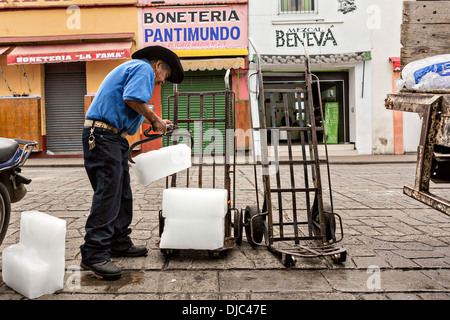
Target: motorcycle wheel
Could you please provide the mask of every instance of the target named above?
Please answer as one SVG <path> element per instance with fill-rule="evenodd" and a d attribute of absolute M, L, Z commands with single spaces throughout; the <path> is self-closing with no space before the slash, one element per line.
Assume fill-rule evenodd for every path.
<path fill-rule="evenodd" d="M 11 202 L 9 194 L 5 186 L 0 181 L 0 244 L 1 244 L 6 234 L 7 229 L 9 225 L 10 216 L 11 210 Z"/>

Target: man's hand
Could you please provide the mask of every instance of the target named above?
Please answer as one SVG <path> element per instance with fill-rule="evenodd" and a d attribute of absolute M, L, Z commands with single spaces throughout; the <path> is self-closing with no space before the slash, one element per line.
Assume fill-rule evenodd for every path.
<path fill-rule="evenodd" d="M 164 134 L 168 133 L 167 132 L 167 125 L 173 123 L 169 120 L 162 120 L 161 118 L 157 117 L 157 119 L 156 117 L 152 123 L 151 121 L 152 128 L 154 132 L 161 132 Z"/>

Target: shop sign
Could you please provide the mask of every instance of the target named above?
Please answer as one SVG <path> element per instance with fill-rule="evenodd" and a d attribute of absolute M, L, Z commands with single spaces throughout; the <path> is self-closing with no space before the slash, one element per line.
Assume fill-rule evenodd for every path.
<path fill-rule="evenodd" d="M 338 142 L 339 119 L 339 102 L 327 102 L 325 104 L 324 131 L 325 129 L 324 143 L 333 144 L 337 144 Z"/>
<path fill-rule="evenodd" d="M 140 10 L 139 24 L 140 22 L 140 46 L 157 45 L 161 45 L 173 50 L 223 49 L 247 48 L 248 30 L 248 14 L 246 5 L 231 5 L 220 7 L 174 7 L 164 8 L 145 7 Z"/>
<path fill-rule="evenodd" d="M 275 42 L 277 48 L 282 47 L 301 47 L 305 46 L 312 47 L 338 46 L 338 43 L 334 34 L 334 25 L 325 27 L 321 26 L 298 27 L 294 27 L 283 29 L 279 29 L 275 30 Z"/>
<path fill-rule="evenodd" d="M 101 52 L 103 51 L 78 52 L 56 53 L 42 53 L 20 54 L 14 55 L 13 51 L 7 58 L 7 65 L 16 64 L 40 64 L 47 63 L 70 62 L 83 61 L 106 60 L 124 59 L 130 57 L 130 50 L 110 50 Z"/>

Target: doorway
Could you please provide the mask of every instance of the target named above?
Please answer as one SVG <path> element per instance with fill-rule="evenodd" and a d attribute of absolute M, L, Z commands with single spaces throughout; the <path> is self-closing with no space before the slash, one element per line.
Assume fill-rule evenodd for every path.
<path fill-rule="evenodd" d="M 86 94 L 86 67 L 85 62 L 77 62 L 73 63 L 67 63 L 45 64 L 45 104 L 46 126 L 46 135 L 47 149 L 48 153 L 80 152 L 83 150 L 81 137 L 84 124 L 84 98 Z"/>
<path fill-rule="evenodd" d="M 348 91 L 348 72 L 313 72 L 320 80 L 319 84 L 314 80 L 312 86 L 314 106 L 314 112 L 315 124 L 319 127 L 325 124 L 321 114 L 333 116 L 333 131 L 334 139 L 332 143 L 343 144 L 350 142 L 349 117 L 349 110 L 348 106 L 349 102 Z M 268 73 L 264 75 L 264 89 L 293 89 L 300 88 L 306 91 L 306 84 L 302 73 L 280 73 L 272 74 Z M 284 108 L 282 102 L 278 103 L 275 96 L 275 112 L 273 116 L 270 111 L 270 98 L 265 96 L 266 100 L 265 106 L 266 110 L 266 126 L 283 126 L 287 123 L 284 117 Z M 299 106 L 296 98 L 292 93 L 292 97 L 288 96 L 289 122 L 293 126 L 298 125 L 299 119 L 299 108 L 305 109 L 303 103 Z M 318 143 L 324 143 L 324 138 L 322 132 L 317 132 Z M 322 112 L 320 111 L 319 94 L 319 88 L 322 105 Z M 326 111 L 333 107 L 337 110 L 327 113 Z M 296 137 L 293 137 L 293 141 L 296 142 Z M 283 138 L 281 135 L 280 139 L 282 142 Z"/>

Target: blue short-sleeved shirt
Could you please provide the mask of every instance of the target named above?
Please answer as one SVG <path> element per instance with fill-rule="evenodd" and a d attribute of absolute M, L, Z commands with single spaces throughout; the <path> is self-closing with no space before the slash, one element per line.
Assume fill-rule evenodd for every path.
<path fill-rule="evenodd" d="M 107 122 L 118 129 L 131 135 L 135 134 L 144 121 L 144 117 L 136 112 L 124 102 L 127 100 L 148 103 L 151 97 L 154 88 L 155 76 L 152 66 L 146 59 L 135 59 L 130 61 L 126 62 L 112 70 L 102 82 L 94 99 L 86 114 L 86 118 L 103 121 Z"/>

